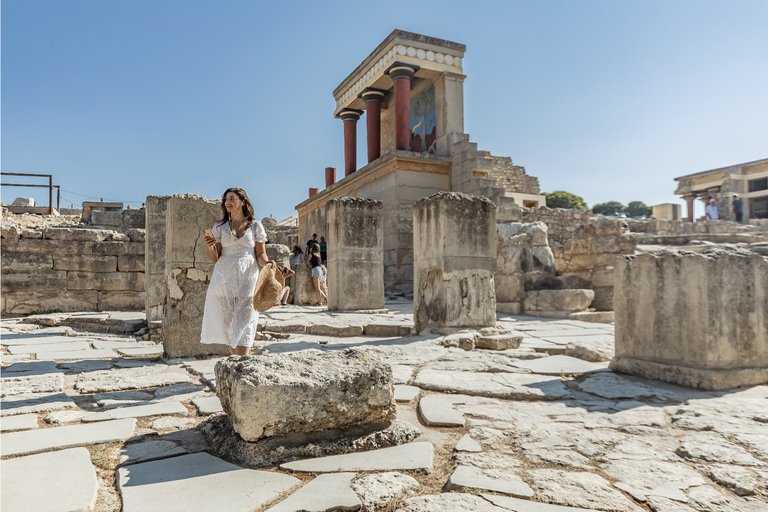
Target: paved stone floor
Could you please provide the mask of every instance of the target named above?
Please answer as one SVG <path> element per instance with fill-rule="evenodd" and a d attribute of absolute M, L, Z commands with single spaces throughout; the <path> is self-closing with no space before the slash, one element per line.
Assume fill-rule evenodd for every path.
<path fill-rule="evenodd" d="M 411 302 L 387 302 L 387 312 L 331 314 L 321 308 L 277 307 L 262 316 L 258 347 L 265 353 L 364 347 L 392 364 L 399 419 L 417 426 L 423 434 L 412 443 L 376 451 L 289 462 L 277 467 L 249 470 L 213 456 L 197 427 L 207 416 L 220 413 L 213 372 L 216 359 L 161 360 L 162 347 L 98 328 L 98 322 L 138 324 L 143 314 L 57 314 L 2 321 L 1 502 L 2 512 L 59 511 L 267 511 L 278 512 L 352 510 L 420 512 L 446 511 L 547 512 L 583 511 L 726 512 L 768 511 L 768 385 L 723 392 L 702 392 L 607 371 L 613 340 L 613 325 L 502 315 L 498 316 L 498 331 L 456 333 L 451 330 L 405 336 L 412 324 Z M 476 334 L 488 337 L 512 331 L 523 338 L 519 348 L 504 350 L 471 349 Z M 92 331 L 74 330 L 66 325 L 95 326 Z"/>

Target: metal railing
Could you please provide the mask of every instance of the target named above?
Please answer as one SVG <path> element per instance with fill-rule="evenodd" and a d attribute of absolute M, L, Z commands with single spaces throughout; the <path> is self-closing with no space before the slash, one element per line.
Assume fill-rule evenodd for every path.
<path fill-rule="evenodd" d="M 0 186 L 30 187 L 43 188 L 48 188 L 49 202 L 48 206 L 49 214 L 53 214 L 52 202 L 53 190 L 55 187 L 57 194 L 57 211 L 60 207 L 60 186 L 52 184 L 52 175 L 42 174 L 20 173 L 14 173 L 2 172 L 0 175 L 5 176 L 22 176 L 27 177 L 48 178 L 48 185 L 36 184 L 24 184 L 4 183 L 0 183 Z"/>

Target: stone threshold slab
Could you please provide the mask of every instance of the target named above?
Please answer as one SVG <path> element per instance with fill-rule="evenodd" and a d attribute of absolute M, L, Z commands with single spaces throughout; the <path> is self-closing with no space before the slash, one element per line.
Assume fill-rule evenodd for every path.
<path fill-rule="evenodd" d="M 308 459 L 281 464 L 279 468 L 299 472 L 316 472 L 320 473 L 350 471 L 378 471 L 415 470 L 430 473 L 433 467 L 433 445 L 428 442 L 415 442 L 403 445 L 365 452 L 337 455 L 312 459 Z"/>
<path fill-rule="evenodd" d="M 135 418 L 165 415 L 188 415 L 188 410 L 179 402 L 173 400 L 168 402 L 156 403 L 145 405 L 122 407 L 112 409 L 106 412 L 88 413 L 81 418 L 82 423 L 88 423 L 127 418 Z"/>
<path fill-rule="evenodd" d="M 0 419 L 0 431 L 5 432 L 10 432 L 34 429 L 38 428 L 37 415 L 32 413 L 14 416 L 10 416 Z"/>
<path fill-rule="evenodd" d="M 21 345 L 16 345 L 8 347 L 8 351 L 11 355 L 44 353 L 45 354 L 52 352 L 79 351 L 89 350 L 90 348 L 89 343 L 82 341 L 71 341 L 67 343 L 39 344 Z M 46 358 L 51 359 L 51 358 L 46 355 Z"/>
<path fill-rule="evenodd" d="M 242 468 L 202 452 L 155 461 L 136 464 L 120 468 L 117 475 L 117 482 L 123 504 L 122 512 L 187 512 L 197 510 L 214 510 L 218 512 L 239 512 L 256 510 L 298 486 L 300 482 L 297 478 L 278 473 Z"/>
<path fill-rule="evenodd" d="M 99 487 L 95 470 L 91 462 L 88 450 L 84 448 L 73 448 L 54 452 L 27 456 L 0 462 L 0 469 L 2 476 L 1 490 L 3 512 L 66 511 L 91 511 L 95 507 Z"/>
<path fill-rule="evenodd" d="M 13 456 L 33 454 L 50 450 L 54 450 L 112 442 L 124 441 L 133 436 L 136 420 L 135 418 L 107 421 L 89 425 L 74 425 L 10 433 L 0 435 L 0 455 L 4 458 Z"/>
<path fill-rule="evenodd" d="M 74 361 L 100 359 L 111 359 L 117 357 L 117 355 L 113 350 L 107 349 L 88 349 L 90 350 L 67 352 L 47 352 L 43 354 L 46 359 L 50 359 L 58 361 Z"/>

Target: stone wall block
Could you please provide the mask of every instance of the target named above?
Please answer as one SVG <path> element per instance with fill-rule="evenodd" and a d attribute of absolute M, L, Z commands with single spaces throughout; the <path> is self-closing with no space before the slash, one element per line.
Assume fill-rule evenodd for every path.
<path fill-rule="evenodd" d="M 494 277 L 496 301 L 505 303 L 510 302 L 517 302 L 522 300 L 525 296 L 524 285 L 525 279 L 520 275 L 516 276 L 512 275 L 502 275 L 498 274 Z"/>
<path fill-rule="evenodd" d="M 122 226 L 122 215 L 120 211 L 94 210 L 91 213 L 91 220 L 90 224 L 104 226 L 115 226 L 117 227 Z"/>
<path fill-rule="evenodd" d="M 170 196 L 147 196 L 146 201 L 145 219 L 146 227 L 145 256 L 146 290 L 146 300 L 145 309 L 148 321 L 156 321 L 162 318 L 162 306 L 165 294 L 165 287 L 164 283 L 165 269 L 166 219 L 167 206 Z"/>
<path fill-rule="evenodd" d="M 117 270 L 121 272 L 145 272 L 145 255 L 120 255 L 117 259 Z"/>
<path fill-rule="evenodd" d="M 236 432 L 245 440 L 253 442 L 262 438 L 304 432 L 315 432 L 392 421 L 396 416 L 391 367 L 368 351 L 350 349 L 319 354 L 311 353 L 291 353 L 253 357 L 233 356 L 216 363 L 215 370 L 218 396 Z"/>
<path fill-rule="evenodd" d="M 753 252 L 736 249 L 710 249 L 701 253 L 667 250 L 619 258 L 615 271 L 616 357 L 612 363 L 613 368 L 694 387 L 717 389 L 768 382 L 768 259 Z"/>
<path fill-rule="evenodd" d="M 525 311 L 582 311 L 588 308 L 594 298 L 594 293 L 592 290 L 580 289 L 562 289 L 560 290 L 531 290 L 526 293 L 525 306 Z"/>
<path fill-rule="evenodd" d="M 6 313 L 20 315 L 35 312 L 60 311 L 95 311 L 98 307 L 98 291 L 77 291 L 59 290 L 54 293 L 46 290 L 38 291 L 19 291 L 3 293 L 4 308 Z"/>
<path fill-rule="evenodd" d="M 145 251 L 145 243 L 141 242 L 131 242 L 105 241 L 93 244 L 92 253 L 100 255 L 111 255 L 115 256 L 124 255 L 144 255 Z"/>
<path fill-rule="evenodd" d="M 413 210 L 414 246 L 414 321 L 418 331 L 431 327 L 454 326 L 495 326 L 496 297 L 493 275 L 497 269 L 497 255 L 496 207 L 490 199 L 458 193 L 442 192 L 415 202 Z"/>
<path fill-rule="evenodd" d="M 290 256 L 291 252 L 289 248 L 285 245 L 279 244 L 266 244 L 265 247 L 268 259 L 276 261 L 277 265 L 281 267 L 290 266 Z"/>
<path fill-rule="evenodd" d="M 117 256 L 93 255 L 65 255 L 59 256 L 57 255 L 54 261 L 53 268 L 57 270 L 77 271 L 98 273 L 102 272 L 106 273 L 117 272 Z"/>
<path fill-rule="evenodd" d="M 135 291 L 139 292 L 144 291 L 144 272 L 95 272 L 69 271 L 67 274 L 67 288 L 70 290 L 96 290 L 119 291 Z"/>
<path fill-rule="evenodd" d="M 18 272 L 27 272 L 48 271 L 53 268 L 53 258 L 50 254 L 36 253 L 19 253 L 2 251 L 2 270 Z"/>
<path fill-rule="evenodd" d="M 2 292 L 19 291 L 28 291 L 32 290 L 39 291 L 61 291 L 67 289 L 67 271 L 49 271 L 47 272 L 21 273 L 2 273 Z"/>
<path fill-rule="evenodd" d="M 76 228 L 54 227 L 49 227 L 45 229 L 44 236 L 45 239 L 58 240 L 83 241 L 91 241 L 98 242 L 110 239 L 113 233 L 112 231 L 98 229 Z"/>
<path fill-rule="evenodd" d="M 15 240 L 3 239 L 2 244 L 2 248 L 4 252 L 24 253 L 36 253 L 55 254 L 59 255 L 66 254 L 72 254 L 85 255 L 93 253 L 94 246 L 93 242 L 55 240 L 31 239 L 22 239 Z"/>
<path fill-rule="evenodd" d="M 383 203 L 377 200 L 346 197 L 331 199 L 326 205 L 326 215 L 328 230 L 328 310 L 379 309 L 384 307 L 384 268 Z"/>
<path fill-rule="evenodd" d="M 138 228 L 144 228 L 146 224 L 146 215 L 145 211 L 139 210 L 126 210 L 121 211 L 121 223 L 123 227 Z"/>
<path fill-rule="evenodd" d="M 145 297 L 145 292 L 125 291 L 98 291 L 98 310 L 103 311 L 140 311 L 144 309 Z"/>

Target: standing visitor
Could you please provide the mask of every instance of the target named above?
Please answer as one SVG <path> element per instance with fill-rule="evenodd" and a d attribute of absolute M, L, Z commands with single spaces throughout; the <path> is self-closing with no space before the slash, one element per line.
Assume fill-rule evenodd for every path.
<path fill-rule="evenodd" d="M 320 247 L 320 252 L 322 263 L 325 264 L 327 263 L 327 244 L 324 237 L 321 236 L 319 245 Z"/>
<path fill-rule="evenodd" d="M 317 301 L 314 305 L 319 306 L 327 302 L 327 297 L 320 288 L 320 280 L 323 274 L 321 263 L 321 260 L 319 244 L 314 244 L 312 247 L 308 263 L 311 268 L 311 272 L 314 288 L 316 293 Z"/>
<path fill-rule="evenodd" d="M 294 245 L 292 253 L 289 259 L 290 265 L 294 267 L 304 263 L 304 255 L 301 249 L 298 245 Z"/>
<path fill-rule="evenodd" d="M 228 188 L 222 196 L 221 207 L 223 218 L 214 225 L 211 230 L 206 230 L 205 242 L 208 247 L 208 258 L 215 263 L 206 296 L 200 343 L 229 345 L 231 354 L 248 355 L 257 331 L 258 313 L 253 306 L 253 298 L 259 271 L 257 263 L 263 266 L 268 264 L 277 265 L 274 261 L 269 260 L 265 250 L 266 234 L 262 224 L 254 218 L 254 209 L 245 191 L 239 188 Z"/>
<path fill-rule="evenodd" d="M 743 201 L 738 194 L 733 194 L 732 206 L 732 210 L 734 215 L 735 221 L 741 223 L 743 218 Z"/>
<path fill-rule="evenodd" d="M 715 200 L 711 199 L 708 206 L 706 208 L 706 220 L 719 220 L 719 215 Z"/>

